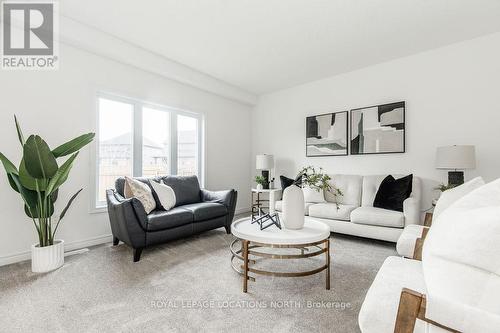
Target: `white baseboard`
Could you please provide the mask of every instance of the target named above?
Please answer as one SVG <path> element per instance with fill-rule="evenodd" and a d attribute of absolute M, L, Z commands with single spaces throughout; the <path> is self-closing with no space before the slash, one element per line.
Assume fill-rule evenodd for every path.
<path fill-rule="evenodd" d="M 88 247 L 110 242 L 112 241 L 112 235 L 108 234 L 87 239 L 73 242 L 69 243 L 65 243 L 65 252 L 72 251 Z M 31 259 L 31 251 L 29 250 L 27 251 L 11 254 L 4 256 L 0 256 L 0 266 L 3 266 Z M 251 207 L 244 207 L 235 210 L 236 215 L 247 213 L 251 211 Z"/>
<path fill-rule="evenodd" d="M 241 208 L 235 210 L 235 215 L 237 215 L 251 212 L 251 208 L 249 207 L 245 207 Z"/>
<path fill-rule="evenodd" d="M 65 252 L 72 251 L 88 247 L 110 242 L 112 241 L 112 234 L 108 234 L 83 240 L 71 242 L 72 243 L 65 243 Z M 31 258 L 31 251 L 24 251 L 26 252 L 21 252 L 4 256 L 0 256 L 0 266 L 2 266 L 28 260 Z"/>

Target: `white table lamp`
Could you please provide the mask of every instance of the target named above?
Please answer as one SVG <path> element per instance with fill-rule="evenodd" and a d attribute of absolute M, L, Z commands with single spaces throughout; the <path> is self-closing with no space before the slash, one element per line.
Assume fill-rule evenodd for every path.
<path fill-rule="evenodd" d="M 454 170 L 448 172 L 448 183 L 451 185 L 459 185 L 464 183 L 464 172 L 458 170 L 472 169 L 476 168 L 475 146 L 469 145 L 454 145 L 450 146 L 438 147 L 436 154 L 436 168 L 439 169 Z"/>
<path fill-rule="evenodd" d="M 269 189 L 269 174 L 270 170 L 274 168 L 274 159 L 273 155 L 262 154 L 256 156 L 256 169 L 262 171 L 262 176 L 263 176 L 265 180 L 264 189 Z"/>

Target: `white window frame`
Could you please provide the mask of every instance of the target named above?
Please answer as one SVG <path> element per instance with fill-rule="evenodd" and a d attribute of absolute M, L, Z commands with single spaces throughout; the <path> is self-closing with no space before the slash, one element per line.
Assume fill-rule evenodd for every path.
<path fill-rule="evenodd" d="M 169 113 L 170 138 L 169 175 L 176 175 L 178 166 L 177 152 L 178 148 L 177 143 L 178 134 L 177 123 L 177 116 L 180 115 L 197 119 L 198 147 L 198 159 L 197 164 L 198 174 L 197 174 L 201 187 L 204 187 L 205 176 L 204 163 L 204 158 L 205 142 L 204 138 L 205 120 L 203 114 L 189 111 L 173 107 L 148 102 L 138 99 L 102 92 L 98 92 L 95 98 L 95 120 L 96 136 L 91 150 L 92 158 L 91 177 L 92 191 L 90 212 L 94 213 L 107 212 L 106 202 L 98 202 L 99 176 L 99 128 L 99 101 L 101 98 L 117 102 L 126 103 L 133 106 L 132 121 L 132 133 L 133 137 L 132 154 L 133 161 L 132 174 L 135 178 L 142 175 L 142 148 L 143 143 L 142 126 L 142 108 L 148 108 Z"/>

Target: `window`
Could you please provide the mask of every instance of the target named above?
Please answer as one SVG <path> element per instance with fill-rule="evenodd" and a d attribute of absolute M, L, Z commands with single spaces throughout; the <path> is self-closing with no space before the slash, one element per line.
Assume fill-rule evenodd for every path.
<path fill-rule="evenodd" d="M 105 202 L 105 190 L 114 187 L 115 180 L 120 176 L 132 176 L 133 172 L 133 106 L 129 104 L 105 99 L 99 99 L 99 132 L 98 187 L 98 202 Z"/>
<path fill-rule="evenodd" d="M 170 147 L 170 113 L 160 110 L 144 107 L 142 111 L 142 175 L 149 177 L 170 174 L 170 155 L 169 151 Z"/>
<path fill-rule="evenodd" d="M 98 147 L 97 151 L 95 207 L 100 208 L 106 205 L 105 193 L 106 189 L 114 188 L 114 183 L 118 177 L 129 176 L 145 176 L 150 177 L 166 175 L 197 175 L 202 184 L 201 169 L 201 115 L 171 108 L 158 106 L 134 100 L 106 95 L 98 97 Z"/>
<path fill-rule="evenodd" d="M 181 115 L 177 115 L 177 120 L 177 175 L 185 175 L 198 174 L 198 132 L 198 120 L 195 118 Z"/>

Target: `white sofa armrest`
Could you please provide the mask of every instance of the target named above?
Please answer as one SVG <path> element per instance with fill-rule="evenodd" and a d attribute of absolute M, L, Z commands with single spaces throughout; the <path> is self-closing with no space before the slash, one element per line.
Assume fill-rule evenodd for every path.
<path fill-rule="evenodd" d="M 396 250 L 400 256 L 412 259 L 414 258 L 415 251 L 415 247 L 418 239 L 422 238 L 423 233 L 425 229 L 429 229 L 422 225 L 407 225 L 404 229 L 399 238 L 396 245 Z"/>
<path fill-rule="evenodd" d="M 412 224 L 421 224 L 420 217 L 420 201 L 413 197 L 408 197 L 403 203 L 403 211 L 405 219 L 405 226 Z"/>

